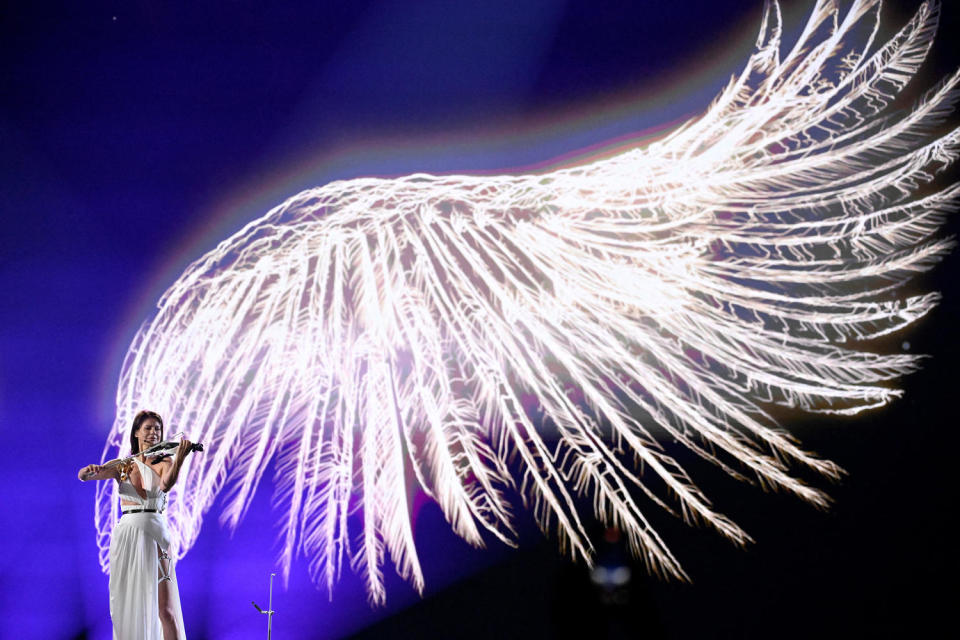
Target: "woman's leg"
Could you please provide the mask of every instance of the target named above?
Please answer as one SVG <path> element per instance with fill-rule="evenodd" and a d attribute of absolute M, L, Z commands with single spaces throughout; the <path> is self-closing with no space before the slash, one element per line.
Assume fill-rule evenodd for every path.
<path fill-rule="evenodd" d="M 164 640 L 178 640 L 178 632 L 174 600 L 177 596 L 171 592 L 177 587 L 170 577 L 170 570 L 169 557 L 157 546 L 158 556 L 158 609 Z"/>

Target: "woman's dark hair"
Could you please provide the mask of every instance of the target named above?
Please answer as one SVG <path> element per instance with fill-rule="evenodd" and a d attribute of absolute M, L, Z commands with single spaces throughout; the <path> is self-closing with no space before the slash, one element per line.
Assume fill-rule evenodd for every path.
<path fill-rule="evenodd" d="M 153 418 L 159 422 L 161 430 L 159 439 L 163 440 L 163 418 L 157 413 L 152 411 L 142 410 L 135 415 L 130 435 L 131 450 L 133 454 L 139 453 L 139 442 L 136 436 L 137 432 L 144 421 L 149 418 Z"/>

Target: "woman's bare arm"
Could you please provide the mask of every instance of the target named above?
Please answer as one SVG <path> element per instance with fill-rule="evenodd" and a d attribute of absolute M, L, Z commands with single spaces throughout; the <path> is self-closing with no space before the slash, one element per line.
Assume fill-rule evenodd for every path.
<path fill-rule="evenodd" d="M 186 457 L 191 451 L 192 443 L 187 440 L 182 440 L 179 445 L 172 462 L 166 469 L 162 475 L 161 480 L 161 490 L 165 492 L 169 492 L 177 481 L 181 467 Z"/>
<path fill-rule="evenodd" d="M 115 479 L 119 479 L 119 472 L 118 468 L 114 463 L 118 462 L 116 459 L 102 465 L 90 464 L 80 469 L 78 473 L 78 479 L 82 481 Z"/>

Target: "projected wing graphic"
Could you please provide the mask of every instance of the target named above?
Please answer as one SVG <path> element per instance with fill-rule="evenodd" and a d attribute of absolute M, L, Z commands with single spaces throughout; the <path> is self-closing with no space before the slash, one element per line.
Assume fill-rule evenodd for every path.
<path fill-rule="evenodd" d="M 889 114 L 888 106 L 921 65 L 936 28 L 937 4 L 928 1 L 891 41 L 874 45 L 879 1 L 862 0 L 841 11 L 835 2 L 818 1 L 798 42 L 781 60 L 779 7 L 768 3 L 755 54 L 706 112 L 656 144 L 608 159 L 547 174 L 489 177 L 415 175 L 400 179 L 360 179 L 333 183 L 295 195 L 191 265 L 163 296 L 155 317 L 139 331 L 126 357 L 117 395 L 117 419 L 103 456 L 122 454 L 132 414 L 143 407 L 159 410 L 209 447 L 191 459 L 170 503 L 178 558 L 190 548 L 215 498 L 222 500 L 221 521 L 237 525 L 270 462 L 275 463 L 284 571 L 301 552 L 316 581 L 332 587 L 345 561 L 364 575 L 372 602 L 382 602 L 385 555 L 419 591 L 424 583 L 409 520 L 408 476 L 437 501 L 454 531 L 472 544 L 513 538 L 509 495 L 518 491 L 544 530 L 555 532 L 572 555 L 590 561 L 591 547 L 575 503 L 586 495 L 598 519 L 622 529 L 636 555 L 655 573 L 684 578 L 683 569 L 644 516 L 654 504 L 743 544 L 749 536 L 708 500 L 657 440 L 673 438 L 734 476 L 824 506 L 826 495 L 800 481 L 790 467 L 800 464 L 832 477 L 841 470 L 805 451 L 768 414 L 773 404 L 827 413 L 852 413 L 883 405 L 899 394 L 888 382 L 916 368 L 917 356 L 870 354 L 868 340 L 901 329 L 935 306 L 937 294 L 906 296 L 897 287 L 948 252 L 951 243 L 934 235 L 944 215 L 955 206 L 957 187 L 930 189 L 931 178 L 957 157 L 959 130 L 936 133 L 956 101 L 957 74 L 935 87 L 908 112 Z M 112 486 L 99 492 L 97 523 L 104 564 L 117 498 Z"/>

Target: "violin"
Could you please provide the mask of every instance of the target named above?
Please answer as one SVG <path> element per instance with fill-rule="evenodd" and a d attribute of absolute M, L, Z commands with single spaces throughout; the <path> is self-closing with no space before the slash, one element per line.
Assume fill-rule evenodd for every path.
<path fill-rule="evenodd" d="M 121 476 L 120 478 L 122 482 L 126 477 L 134 459 L 141 454 L 145 457 L 154 459 L 154 461 L 172 456 L 172 451 L 176 450 L 180 444 L 180 440 L 165 440 L 150 447 L 141 452 L 133 454 L 129 456 L 109 461 L 99 466 L 102 468 L 108 468 L 119 467 Z M 190 452 L 200 452 L 204 451 L 204 445 L 200 443 L 191 443 Z M 84 475 L 83 480 L 91 479 L 95 474 L 89 473 Z M 181 436 L 186 434 L 182 433 L 175 433 L 173 437 Z"/>

